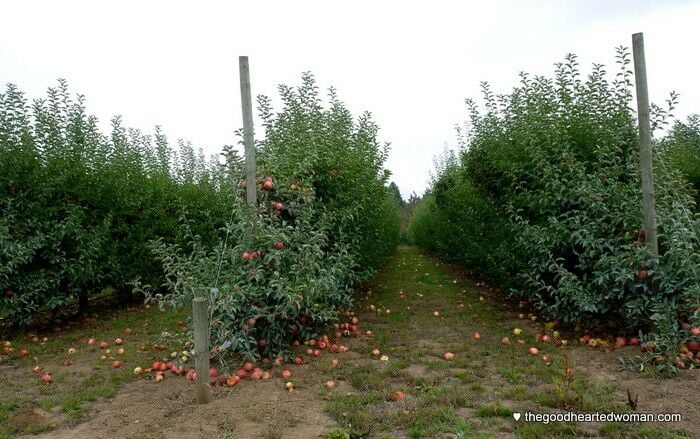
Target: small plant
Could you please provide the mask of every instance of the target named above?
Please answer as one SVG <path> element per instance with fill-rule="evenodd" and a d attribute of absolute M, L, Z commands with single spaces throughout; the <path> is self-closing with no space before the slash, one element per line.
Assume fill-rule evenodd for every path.
<path fill-rule="evenodd" d="M 560 376 L 555 377 L 555 386 L 558 399 L 563 408 L 567 409 L 571 407 L 574 401 L 573 396 L 571 395 L 574 378 L 574 369 L 570 361 L 569 353 L 567 348 L 561 348 L 562 356 L 562 368 Z"/>

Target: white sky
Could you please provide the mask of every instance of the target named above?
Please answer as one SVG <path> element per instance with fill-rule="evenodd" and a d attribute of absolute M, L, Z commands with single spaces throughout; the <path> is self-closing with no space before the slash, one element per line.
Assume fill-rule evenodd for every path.
<path fill-rule="evenodd" d="M 479 98 L 479 81 L 488 80 L 496 92 L 507 92 L 518 82 L 517 72 L 552 75 L 553 65 L 569 52 L 577 53 L 584 74 L 593 62 L 605 63 L 612 72 L 616 45 L 631 46 L 631 33 L 644 31 L 651 101 L 662 103 L 672 89 L 682 94 L 676 116 L 700 112 L 698 37 L 700 1 L 597 0 L 519 1 L 302 1 L 118 1 L 0 1 L 0 83 L 13 82 L 31 98 L 45 97 L 45 90 L 60 77 L 68 80 L 72 91 L 87 95 L 88 110 L 106 124 L 113 114 L 122 114 L 127 125 L 151 132 L 154 125 L 161 124 L 172 142 L 181 137 L 213 154 L 234 141 L 233 132 L 241 126 L 238 55 L 250 56 L 252 93 L 276 97 L 278 84 L 298 85 L 302 71 L 313 71 L 322 89 L 334 86 L 355 115 L 370 110 L 381 127 L 381 140 L 393 143 L 388 167 L 405 197 L 412 191 L 422 193 L 426 187 L 433 158 L 446 144 L 455 145 L 455 125 L 466 120 L 465 97 Z"/>

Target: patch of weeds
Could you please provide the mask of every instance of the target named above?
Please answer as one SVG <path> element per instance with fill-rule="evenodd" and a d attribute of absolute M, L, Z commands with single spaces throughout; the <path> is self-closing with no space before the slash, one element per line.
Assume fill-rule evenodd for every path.
<path fill-rule="evenodd" d="M 374 418 L 371 413 L 372 406 L 382 401 L 380 394 L 376 393 L 367 393 L 369 394 L 342 396 L 333 399 L 326 405 L 325 411 L 341 425 L 347 428 L 348 434 L 352 437 L 365 437 L 369 435 L 376 423 Z"/>
<path fill-rule="evenodd" d="M 611 438 L 621 439 L 630 436 L 629 433 L 631 429 L 628 425 L 618 422 L 611 422 L 603 424 L 600 428 L 599 432 L 602 437 Z"/>
<path fill-rule="evenodd" d="M 671 439 L 690 438 L 694 436 L 691 433 L 683 430 L 673 429 L 665 429 L 661 427 L 645 426 L 636 430 L 633 437 L 640 439 Z"/>
<path fill-rule="evenodd" d="M 674 429 L 666 429 L 661 427 L 649 426 L 643 426 L 631 424 L 619 423 L 605 423 L 599 430 L 601 437 L 616 439 L 683 439 L 693 437 L 692 434 L 686 431 Z"/>
<path fill-rule="evenodd" d="M 422 401 L 426 405 L 447 405 L 451 407 L 471 407 L 473 403 L 474 398 L 466 392 L 461 387 L 454 385 L 447 386 L 435 387 L 432 392 L 428 392 Z"/>
<path fill-rule="evenodd" d="M 528 399 L 528 387 L 520 385 L 522 386 L 508 387 L 502 392 L 501 397 L 503 399 L 508 399 L 512 400 L 521 401 Z"/>
<path fill-rule="evenodd" d="M 40 406 L 43 410 L 48 411 L 52 409 L 55 405 L 54 399 L 50 398 L 42 398 L 39 402 L 39 408 Z"/>
<path fill-rule="evenodd" d="M 482 418 L 493 417 L 502 417 L 506 418 L 512 416 L 513 412 L 511 409 L 497 405 L 488 405 L 480 408 L 477 412 L 477 416 Z"/>
<path fill-rule="evenodd" d="M 573 424 L 553 422 L 548 424 L 538 423 L 526 423 L 518 424 L 518 427 L 516 431 L 516 437 L 522 439 L 560 438 L 569 437 L 586 437 L 587 435 L 581 428 Z"/>
<path fill-rule="evenodd" d="M 264 434 L 264 439 L 281 439 L 282 437 L 281 433 L 277 430 L 272 427 L 268 427 L 268 428 Z"/>
<path fill-rule="evenodd" d="M 367 364 L 347 371 L 347 379 L 354 388 L 364 391 L 379 391 L 384 389 L 385 382 L 383 374 L 378 371 L 372 364 Z"/>
<path fill-rule="evenodd" d="M 233 419 L 228 415 L 226 415 L 216 424 L 220 431 L 219 439 L 235 439 L 235 423 Z"/>
<path fill-rule="evenodd" d="M 86 407 L 82 403 L 80 397 L 70 397 L 63 401 L 60 407 L 62 411 L 68 415 L 70 419 L 76 419 L 81 417 L 86 411 Z"/>
<path fill-rule="evenodd" d="M 0 404 L 0 422 L 3 422 L 7 420 L 12 412 L 19 407 L 17 403 L 11 402 L 3 402 L 1 403 Z"/>
<path fill-rule="evenodd" d="M 25 428 L 22 432 L 28 434 L 36 434 L 52 430 L 55 428 L 54 425 L 50 424 L 34 424 Z"/>
<path fill-rule="evenodd" d="M 558 396 L 555 391 L 548 389 L 534 396 L 533 400 L 538 404 L 546 407 L 559 408 L 561 407 L 561 400 Z"/>
<path fill-rule="evenodd" d="M 472 373 L 468 370 L 464 371 L 461 371 L 454 374 L 454 377 L 458 379 L 463 383 L 466 384 L 471 383 L 474 381 L 474 377 Z"/>
<path fill-rule="evenodd" d="M 392 324 L 400 324 L 408 322 L 410 319 L 410 314 L 402 310 L 400 311 L 393 311 L 389 314 L 387 316 L 387 321 Z"/>
<path fill-rule="evenodd" d="M 473 425 L 466 420 L 461 419 L 457 419 L 455 426 L 455 434 L 454 439 L 465 439 L 473 437 Z"/>
<path fill-rule="evenodd" d="M 398 359 L 389 363 L 385 370 L 385 374 L 392 377 L 399 377 L 403 376 L 403 370 L 411 365 L 410 361 L 406 359 Z"/>
<path fill-rule="evenodd" d="M 421 377 L 417 377 L 414 381 L 414 388 L 419 392 L 424 393 L 433 388 L 432 383 L 425 378 Z"/>
<path fill-rule="evenodd" d="M 343 430 L 336 429 L 326 433 L 322 436 L 326 439 L 351 439 L 350 434 L 347 432 Z"/>
<path fill-rule="evenodd" d="M 410 436 L 416 438 L 441 432 L 453 431 L 454 426 L 458 420 L 457 416 L 451 408 L 445 407 L 437 408 L 420 408 L 413 412 L 408 420 L 409 424 L 408 428 Z"/>
<path fill-rule="evenodd" d="M 507 381 L 512 384 L 519 384 L 523 383 L 523 377 L 518 371 L 513 368 L 507 368 L 503 367 L 498 369 L 498 371 L 501 375 Z"/>
<path fill-rule="evenodd" d="M 448 362 L 441 360 L 439 361 L 430 361 L 425 364 L 425 366 L 427 370 L 436 371 L 441 371 L 449 368 L 453 366 Z"/>
<path fill-rule="evenodd" d="M 481 378 L 485 378 L 489 375 L 489 371 L 485 363 L 482 362 L 480 365 L 474 368 L 474 373 L 477 377 Z"/>
<path fill-rule="evenodd" d="M 262 419 L 263 417 L 263 413 L 259 410 L 257 406 L 253 405 L 251 406 L 246 406 L 244 409 L 244 416 L 249 420 L 253 422 L 259 423 Z"/>
<path fill-rule="evenodd" d="M 582 411 L 603 411 L 624 412 L 626 408 L 620 403 L 615 403 L 614 399 L 616 387 L 615 383 L 598 384 L 585 380 L 575 380 L 573 386 L 575 393 L 579 396 L 578 409 Z"/>
<path fill-rule="evenodd" d="M 474 384 L 470 385 L 470 390 L 477 393 L 482 393 L 486 391 L 486 389 L 482 384 L 478 383 L 472 383 Z"/>

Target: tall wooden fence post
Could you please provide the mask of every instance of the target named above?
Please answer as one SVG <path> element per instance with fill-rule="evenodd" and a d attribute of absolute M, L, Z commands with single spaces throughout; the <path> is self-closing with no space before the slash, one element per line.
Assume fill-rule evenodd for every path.
<path fill-rule="evenodd" d="M 210 400 L 209 372 L 210 368 L 209 347 L 209 323 L 208 300 L 202 297 L 198 297 L 193 300 L 194 345 L 195 355 L 196 385 L 196 399 L 198 404 L 207 404 Z"/>
<path fill-rule="evenodd" d="M 638 111 L 640 142 L 640 164 L 642 187 L 645 239 L 648 247 L 654 255 L 658 255 L 657 227 L 656 222 L 654 186 L 650 117 L 650 109 L 648 93 L 643 34 L 637 33 L 632 35 L 635 78 Z"/>
<path fill-rule="evenodd" d="M 249 65 L 247 56 L 239 56 L 239 62 L 241 97 L 243 120 L 243 127 L 245 151 L 246 185 L 246 201 L 250 204 L 256 204 L 256 180 L 255 182 L 256 171 L 254 138 L 251 91 L 250 82 Z"/>

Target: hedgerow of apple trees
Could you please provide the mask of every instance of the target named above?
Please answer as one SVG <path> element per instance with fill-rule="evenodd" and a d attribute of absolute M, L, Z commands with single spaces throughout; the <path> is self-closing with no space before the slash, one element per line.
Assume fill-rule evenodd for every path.
<path fill-rule="evenodd" d="M 388 172 L 383 169 L 388 146 L 378 144 L 376 125 L 367 113 L 355 119 L 330 89 L 328 107 L 324 109 L 313 76 L 304 73 L 300 87 L 279 86 L 283 108 L 277 113 L 273 112 L 269 99 L 263 96 L 258 99 L 264 134 L 256 145 L 258 179 L 254 182 L 245 182 L 243 174 L 239 175 L 236 206 L 221 241 L 213 247 L 205 244 L 192 232 L 187 247 L 158 241 L 155 251 L 165 270 L 168 290 L 166 294 L 149 294 L 148 298 L 175 306 L 189 306 L 195 296 L 211 297 L 211 342 L 221 364 L 226 364 L 240 356 L 253 360 L 287 355 L 293 343 L 317 336 L 319 331 L 338 318 L 338 310 L 351 306 L 350 293 L 358 282 L 372 274 L 399 241 L 399 206 L 387 186 Z M 254 206 L 244 203 L 246 184 L 256 184 L 258 200 Z"/>
<path fill-rule="evenodd" d="M 177 235 L 179 218 L 186 214 L 205 240 L 212 243 L 218 240 L 217 229 L 223 226 L 233 200 L 228 184 L 228 172 L 215 161 L 206 161 L 201 153 L 197 154 L 188 143 L 180 142 L 178 151 L 171 148 L 164 134 L 157 128 L 154 136 L 147 136 L 137 130 L 125 128 L 119 117 L 113 118 L 111 134 L 103 135 L 98 128 L 96 118 L 87 114 L 83 96 L 71 97 L 65 81 L 59 81 L 58 87 L 48 89 L 48 97 L 30 103 L 15 86 L 9 84 L 0 98 L 0 256 L 0 314 L 8 315 L 18 323 L 26 323 L 40 310 L 55 310 L 77 301 L 84 311 L 90 297 L 109 287 L 126 296 L 131 293 L 130 281 L 137 278 L 154 283 L 163 276 L 161 267 L 151 254 L 150 240 L 160 237 L 176 242 L 184 237 Z"/>
<path fill-rule="evenodd" d="M 637 128 L 633 110 L 628 52 L 618 49 L 620 72 L 610 83 L 603 65 L 595 65 L 587 80 L 581 78 L 575 56 L 571 55 L 556 67 L 555 78 L 522 74 L 520 84 L 509 94 L 496 96 L 483 84 L 484 106 L 483 113 L 473 101 L 467 101 L 470 113 L 468 128 L 460 132 L 462 143 L 459 157 L 444 158 L 430 191 L 412 220 L 410 235 L 419 245 L 480 268 L 509 288 L 512 295 L 528 300 L 546 318 L 581 324 L 597 332 L 654 332 L 661 351 L 673 353 L 689 334 L 679 329 L 679 321 L 700 323 L 700 221 L 693 213 L 694 203 L 689 186 L 670 163 L 664 151 L 678 151 L 671 146 L 655 150 L 654 163 L 660 257 L 653 257 L 644 245 L 644 239 Z M 670 111 L 653 106 L 653 127 L 661 128 Z"/>
<path fill-rule="evenodd" d="M 688 117 L 687 122 L 676 121 L 668 136 L 661 140 L 658 146 L 662 152 L 668 159 L 671 166 L 679 170 L 687 180 L 693 187 L 695 192 L 696 210 L 697 212 L 700 201 L 700 114 L 693 114 Z"/>

